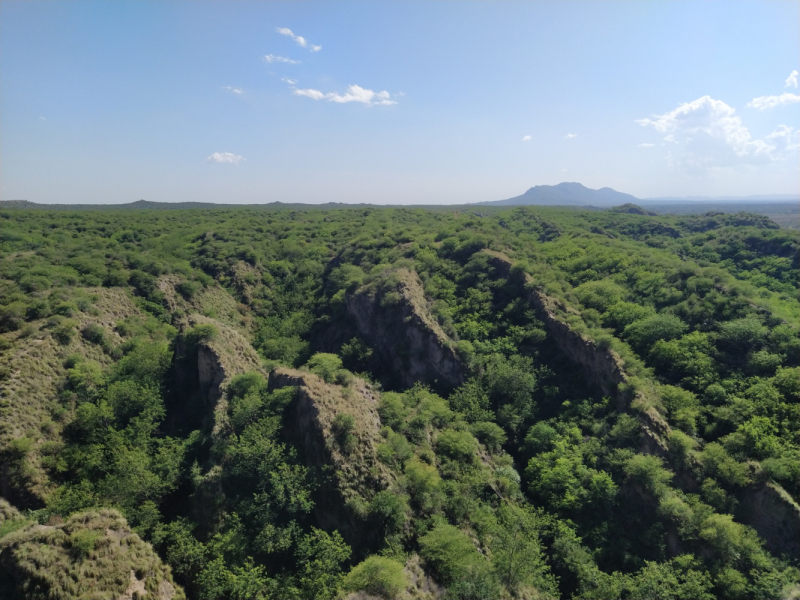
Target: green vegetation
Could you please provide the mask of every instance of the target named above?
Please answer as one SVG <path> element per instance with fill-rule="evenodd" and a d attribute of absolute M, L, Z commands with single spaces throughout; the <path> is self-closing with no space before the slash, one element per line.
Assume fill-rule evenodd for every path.
<path fill-rule="evenodd" d="M 56 597 L 155 592 L 166 580 L 177 598 L 331 598 L 363 594 L 388 598 L 786 598 L 800 591 L 800 278 L 800 236 L 752 213 L 675 216 L 533 207 L 481 208 L 481 212 L 413 209 L 230 209 L 163 211 L 0 211 L 0 494 L 17 508 L 0 501 L 0 585 L 25 599 L 34 581 Z"/>

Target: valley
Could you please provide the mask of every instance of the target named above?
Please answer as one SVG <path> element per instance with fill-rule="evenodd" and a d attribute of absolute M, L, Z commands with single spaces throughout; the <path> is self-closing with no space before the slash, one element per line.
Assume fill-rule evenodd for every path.
<path fill-rule="evenodd" d="M 0 582 L 10 598 L 385 599 L 572 598 L 778 599 L 800 597 L 800 234 L 756 213 L 657 214 L 631 203 L 605 210 L 577 207 L 492 205 L 424 208 L 256 206 L 77 210 L 5 205 L 0 208 Z"/>

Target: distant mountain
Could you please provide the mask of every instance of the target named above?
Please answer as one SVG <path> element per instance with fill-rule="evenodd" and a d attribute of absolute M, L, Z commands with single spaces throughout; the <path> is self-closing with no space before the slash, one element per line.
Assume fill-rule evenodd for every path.
<path fill-rule="evenodd" d="M 554 186 L 542 185 L 532 187 L 523 194 L 519 196 L 504 200 L 482 202 L 478 204 L 487 205 L 540 205 L 613 206 L 639 203 L 639 199 L 631 195 L 619 192 L 607 187 L 597 190 L 588 188 L 579 183 L 573 182 L 564 182 Z"/>

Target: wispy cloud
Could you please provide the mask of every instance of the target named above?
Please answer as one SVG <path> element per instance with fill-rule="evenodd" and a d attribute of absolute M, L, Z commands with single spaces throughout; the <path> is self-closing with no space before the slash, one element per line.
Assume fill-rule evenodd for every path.
<path fill-rule="evenodd" d="M 568 133 L 565 137 L 565 139 L 572 139 L 577 137 L 577 134 L 572 133 Z"/>
<path fill-rule="evenodd" d="M 793 70 L 785 81 L 785 87 L 791 87 L 798 88 L 798 76 L 799 74 L 797 70 Z"/>
<path fill-rule="evenodd" d="M 209 162 L 220 163 L 237 164 L 242 161 L 247 160 L 242 156 L 238 155 L 228 152 L 216 152 L 208 157 L 207 161 Z"/>
<path fill-rule="evenodd" d="M 244 92 L 245 91 L 240 88 L 229 86 L 224 86 L 223 90 L 224 89 L 228 90 L 232 93 L 238 95 L 240 95 L 244 93 Z"/>
<path fill-rule="evenodd" d="M 288 78 L 284 77 L 280 79 L 290 85 L 294 85 L 299 81 Z"/>
<path fill-rule="evenodd" d="M 653 147 L 656 145 L 652 143 L 642 143 L 637 146 L 639 147 L 646 148 Z"/>
<path fill-rule="evenodd" d="M 292 30 L 288 28 L 277 28 L 277 32 L 282 35 L 290 37 L 299 45 L 304 48 L 308 48 L 312 52 L 317 52 L 322 49 L 322 45 L 314 45 L 309 43 L 304 37 L 294 34 Z"/>
<path fill-rule="evenodd" d="M 800 149 L 800 130 L 796 131 L 791 127 L 784 125 L 779 125 L 777 129 L 765 138 L 775 145 L 780 150 L 787 152 L 792 152 Z"/>
<path fill-rule="evenodd" d="M 800 95 L 787 92 L 778 96 L 772 95 L 755 98 L 747 104 L 747 107 L 762 110 L 779 106 L 800 102 Z"/>
<path fill-rule="evenodd" d="M 279 63 L 296 64 L 300 64 L 301 61 L 288 58 L 271 54 L 264 56 L 264 60 L 269 63 Z"/>
<path fill-rule="evenodd" d="M 523 135 L 522 141 L 527 142 L 531 141 L 531 139 L 532 139 L 530 135 L 525 135 L 524 137 Z"/>
<path fill-rule="evenodd" d="M 783 126 L 764 139 L 753 139 L 747 127 L 743 125 L 740 117 L 735 115 L 735 109 L 723 102 L 706 95 L 694 101 L 683 104 L 667 113 L 635 121 L 645 127 L 653 127 L 658 133 L 665 134 L 664 141 L 674 144 L 675 153 L 670 153 L 669 163 L 696 173 L 712 168 L 763 164 L 787 158 L 787 152 L 796 149 L 792 141 L 792 130 Z"/>
<path fill-rule="evenodd" d="M 393 105 L 397 103 L 387 91 L 375 92 L 371 90 L 363 88 L 357 85 L 350 85 L 344 94 L 340 94 L 335 92 L 324 93 L 318 90 L 312 89 L 293 89 L 293 94 L 311 98 L 315 100 L 325 100 L 338 103 L 343 103 L 356 102 L 368 105 Z"/>
<path fill-rule="evenodd" d="M 296 95 L 303 96 L 311 98 L 315 100 L 320 100 L 325 98 L 326 94 L 318 90 L 310 89 L 294 89 L 293 92 Z"/>
<path fill-rule="evenodd" d="M 43 121 L 47 120 L 46 119 L 44 116 L 40 116 L 39 119 Z"/>

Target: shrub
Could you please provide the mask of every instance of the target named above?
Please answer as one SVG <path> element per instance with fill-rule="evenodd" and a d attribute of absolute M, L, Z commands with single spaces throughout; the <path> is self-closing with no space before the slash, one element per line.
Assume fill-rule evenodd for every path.
<path fill-rule="evenodd" d="M 352 415 L 341 413 L 334 418 L 331 426 L 332 432 L 337 442 L 342 450 L 349 453 L 356 447 L 357 439 L 353 432 L 355 425 L 355 419 Z"/>
<path fill-rule="evenodd" d="M 640 321 L 656 314 L 652 307 L 626 302 L 618 302 L 608 308 L 607 312 L 603 316 L 603 321 L 604 325 L 615 328 L 619 332 L 635 321 Z"/>
<path fill-rule="evenodd" d="M 663 468 L 663 463 L 662 459 L 656 456 L 640 454 L 636 454 L 625 462 L 624 468 L 625 474 L 631 479 L 644 486 L 645 488 L 656 496 L 660 496 L 666 491 L 674 475 L 670 472 Z"/>
<path fill-rule="evenodd" d="M 84 339 L 94 344 L 101 345 L 105 342 L 105 332 L 103 327 L 98 324 L 88 324 L 82 329 L 81 333 Z"/>
<path fill-rule="evenodd" d="M 403 527 L 408 507 L 406 496 L 388 490 L 384 490 L 375 494 L 369 505 L 369 511 L 370 517 L 384 536 L 397 532 Z"/>
<path fill-rule="evenodd" d="M 75 334 L 75 329 L 77 324 L 74 320 L 64 319 L 53 329 L 52 334 L 55 339 L 62 345 L 66 345 L 70 344 Z"/>
<path fill-rule="evenodd" d="M 310 371 L 319 376 L 327 382 L 331 384 L 334 380 L 338 371 L 342 368 L 342 361 L 337 355 L 328 353 L 316 353 L 309 359 L 307 364 Z"/>
<path fill-rule="evenodd" d="M 98 540 L 102 537 L 102 533 L 91 529 L 79 529 L 70 534 L 69 539 L 71 548 L 76 557 L 80 559 L 87 558 L 94 550 L 97 544 Z"/>
<path fill-rule="evenodd" d="M 619 302 L 625 296 L 625 290 L 611 281 L 605 280 L 587 282 L 575 288 L 574 292 L 582 304 L 589 308 L 604 312 L 611 306 Z"/>
<path fill-rule="evenodd" d="M 219 335 L 219 330 L 212 324 L 199 324 L 190 329 L 185 334 L 186 343 L 191 347 L 197 346 L 198 344 L 214 340 Z"/>
<path fill-rule="evenodd" d="M 401 434 L 393 431 L 389 431 L 386 437 L 386 442 L 378 446 L 377 450 L 378 458 L 387 465 L 396 466 L 403 463 L 412 456 L 412 448 L 406 438 Z"/>
<path fill-rule="evenodd" d="M 351 569 L 344 581 L 344 588 L 349 591 L 364 591 L 370 594 L 391 600 L 400 596 L 408 583 L 407 577 L 404 572 L 404 566 L 399 562 L 383 556 L 373 555 Z"/>
<path fill-rule="evenodd" d="M 446 429 L 438 434 L 436 441 L 436 450 L 440 453 L 456 461 L 471 463 L 474 459 L 477 448 L 476 440 L 470 433 L 451 429 Z"/>
<path fill-rule="evenodd" d="M 506 435 L 502 428 L 493 422 L 484 421 L 475 423 L 470 428 L 472 434 L 491 452 L 499 452 L 506 441 Z"/>
<path fill-rule="evenodd" d="M 187 300 L 191 300 L 200 290 L 202 286 L 200 283 L 192 281 L 185 281 L 176 285 L 176 291 Z"/>
<path fill-rule="evenodd" d="M 394 429 L 400 429 L 409 411 L 404 404 L 402 395 L 392 392 L 387 392 L 382 394 L 380 403 L 378 407 L 378 411 L 382 422 Z"/>
<path fill-rule="evenodd" d="M 433 510 L 438 505 L 439 499 L 439 488 L 441 483 L 441 479 L 436 468 L 423 462 L 418 457 L 413 457 L 405 463 L 404 469 L 406 482 L 412 497 L 423 510 Z"/>
<path fill-rule="evenodd" d="M 658 314 L 632 323 L 625 327 L 623 335 L 640 354 L 646 353 L 657 341 L 667 341 L 678 338 L 683 334 L 687 327 L 681 319 L 673 315 L 667 314 Z"/>
<path fill-rule="evenodd" d="M 478 553 L 475 546 L 466 534 L 454 526 L 447 524 L 438 524 L 429 532 L 419 539 L 422 556 L 432 568 L 438 579 L 446 585 L 450 584 L 470 572 L 471 569 L 477 567 L 482 559 Z"/>

